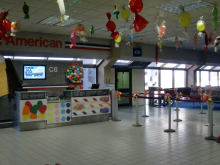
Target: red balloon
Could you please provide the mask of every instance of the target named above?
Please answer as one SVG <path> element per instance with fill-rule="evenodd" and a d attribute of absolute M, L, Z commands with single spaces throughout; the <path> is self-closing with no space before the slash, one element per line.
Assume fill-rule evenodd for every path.
<path fill-rule="evenodd" d="M 108 21 L 106 25 L 107 29 L 112 32 L 115 31 L 116 27 L 115 23 L 112 21 Z"/>
<path fill-rule="evenodd" d="M 10 32 L 11 28 L 11 24 L 10 20 L 6 19 L 2 21 L 4 22 L 2 23 L 5 28 L 5 29 L 7 32 L 6 33 Z"/>
<path fill-rule="evenodd" d="M 160 33 L 161 36 L 164 36 L 165 34 L 164 30 L 163 32 L 162 30 Z"/>
<path fill-rule="evenodd" d="M 141 12 L 143 8 L 143 4 L 142 0 L 129 0 L 128 6 L 131 11 L 131 12 L 136 13 L 137 13 Z"/>
<path fill-rule="evenodd" d="M 133 26 L 136 32 L 139 32 L 145 28 L 149 22 L 143 17 L 141 15 L 137 14 L 135 14 L 133 22 Z"/>
<path fill-rule="evenodd" d="M 110 37 L 112 37 L 115 41 L 119 36 L 119 32 L 113 32 Z"/>

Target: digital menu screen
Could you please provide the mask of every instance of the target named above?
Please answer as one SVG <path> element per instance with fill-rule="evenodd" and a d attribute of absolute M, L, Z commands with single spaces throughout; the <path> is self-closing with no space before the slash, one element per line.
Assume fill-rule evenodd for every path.
<path fill-rule="evenodd" d="M 46 66 L 44 65 L 36 66 L 28 65 L 24 65 L 23 68 L 23 79 L 26 80 L 37 80 L 37 79 L 41 80 L 45 80 L 46 78 Z"/>

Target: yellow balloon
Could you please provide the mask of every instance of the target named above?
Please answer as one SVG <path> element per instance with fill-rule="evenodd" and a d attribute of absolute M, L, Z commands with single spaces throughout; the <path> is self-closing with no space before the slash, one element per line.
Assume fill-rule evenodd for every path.
<path fill-rule="evenodd" d="M 205 25 L 203 21 L 198 21 L 197 25 L 197 29 L 198 31 L 202 31 L 205 30 Z"/>
<path fill-rule="evenodd" d="M 115 41 L 119 43 L 120 41 L 121 43 L 121 36 L 119 34 L 119 36 Z"/>
<path fill-rule="evenodd" d="M 191 16 L 186 12 L 182 12 L 179 16 L 178 20 L 180 25 L 181 26 L 185 28 L 189 26 L 191 22 Z"/>
<path fill-rule="evenodd" d="M 126 20 L 130 17 L 130 13 L 128 9 L 122 9 L 121 13 L 121 17 Z"/>

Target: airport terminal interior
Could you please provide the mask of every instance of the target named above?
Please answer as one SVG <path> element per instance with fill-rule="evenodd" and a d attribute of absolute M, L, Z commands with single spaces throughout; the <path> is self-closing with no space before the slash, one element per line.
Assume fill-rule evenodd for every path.
<path fill-rule="evenodd" d="M 220 2 L 215 0 L 69 0 L 0 0 L 0 165 L 220 165 L 220 55 L 219 51 L 220 33 L 219 18 Z"/>

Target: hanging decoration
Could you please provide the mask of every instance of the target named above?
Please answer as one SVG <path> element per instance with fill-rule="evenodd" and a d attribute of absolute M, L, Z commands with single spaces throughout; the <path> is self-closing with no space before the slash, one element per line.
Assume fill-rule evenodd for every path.
<path fill-rule="evenodd" d="M 119 44 L 121 40 L 121 35 L 120 37 L 121 32 L 119 35 L 119 32 L 115 32 L 116 26 L 114 22 L 110 20 L 111 18 L 111 13 L 109 12 L 107 13 L 106 14 L 109 20 L 106 24 L 107 29 L 111 32 L 112 32 L 110 36 L 111 37 L 115 40 L 115 47 L 119 47 Z"/>
<path fill-rule="evenodd" d="M 15 36 L 15 34 L 19 29 L 20 31 L 20 23 L 17 21 L 13 22 L 11 24 L 11 36 Z"/>
<path fill-rule="evenodd" d="M 70 0 L 71 4 L 69 5 L 72 5 L 78 1 L 80 2 L 78 3 L 82 3 L 82 0 Z"/>
<path fill-rule="evenodd" d="M 71 43 L 70 48 L 71 48 L 76 45 L 77 41 L 78 41 L 76 33 L 76 29 L 73 29 L 73 31 L 70 37 L 70 41 Z"/>
<path fill-rule="evenodd" d="M 120 97 L 122 93 L 119 91 L 118 91 L 115 96 L 117 99 L 118 97 L 119 102 L 121 100 Z"/>
<path fill-rule="evenodd" d="M 92 27 L 90 30 L 90 34 L 93 35 L 95 33 L 93 24 Z"/>
<path fill-rule="evenodd" d="M 115 10 L 113 11 L 113 15 L 114 14 L 116 19 L 118 20 L 118 16 L 120 13 L 117 8 L 117 4 L 115 4 Z"/>
<path fill-rule="evenodd" d="M 9 39 L 8 34 L 10 32 L 11 28 L 11 23 L 9 19 L 7 17 L 9 13 L 8 14 L 8 10 L 7 12 L 1 12 L 0 15 L 0 38 L 1 38 L 6 41 Z"/>
<path fill-rule="evenodd" d="M 212 33 L 210 33 L 208 40 L 208 44 L 211 44 L 212 40 Z"/>
<path fill-rule="evenodd" d="M 148 93 L 148 90 L 144 90 L 143 93 L 145 97 Z"/>
<path fill-rule="evenodd" d="M 197 35 L 195 33 L 194 40 L 194 45 L 193 49 L 195 49 L 197 44 Z"/>
<path fill-rule="evenodd" d="M 214 103 L 211 97 L 211 95 L 207 94 L 203 94 L 203 102 L 204 102 L 211 105 L 213 107 L 214 107 Z"/>
<path fill-rule="evenodd" d="M 215 38 L 214 45 L 214 50 L 215 52 L 219 52 L 219 46 L 220 36 L 219 36 Z"/>
<path fill-rule="evenodd" d="M 183 43 L 180 39 L 179 44 L 181 48 L 182 51 Z"/>
<path fill-rule="evenodd" d="M 158 43 L 159 49 L 160 47 L 160 52 L 162 52 L 162 41 L 161 39 Z"/>
<path fill-rule="evenodd" d="M 178 50 L 179 44 L 177 35 L 176 34 L 175 40 L 175 44 L 176 50 Z"/>
<path fill-rule="evenodd" d="M 214 30 L 214 34 L 215 33 L 217 28 L 218 28 L 218 12 L 217 5 L 216 3 L 212 11 L 212 26 Z"/>
<path fill-rule="evenodd" d="M 157 24 L 159 19 L 159 17 L 164 17 L 165 15 L 164 11 L 162 10 L 158 10 L 157 14 L 154 16 L 154 24 Z"/>
<path fill-rule="evenodd" d="M 203 19 L 203 16 L 201 16 L 199 21 L 197 23 L 197 30 L 199 31 L 198 36 L 202 38 L 204 37 L 206 32 L 204 31 L 205 29 L 205 23 Z"/>
<path fill-rule="evenodd" d="M 178 19 L 179 25 L 185 28 L 184 32 L 183 32 L 188 39 L 188 35 L 187 28 L 191 23 L 191 17 L 188 13 L 184 11 L 184 6 L 180 5 L 179 7 L 181 11 L 182 9 L 182 13 L 180 14 Z"/>
<path fill-rule="evenodd" d="M 141 31 L 146 27 L 149 22 L 144 18 L 140 15 L 138 13 L 142 11 L 143 7 L 143 3 L 142 0 L 129 0 L 128 5 L 129 8 L 132 13 L 135 13 L 133 20 L 133 26 L 136 32 L 140 32 Z"/>
<path fill-rule="evenodd" d="M 86 29 L 85 28 L 82 24 L 79 23 L 76 28 L 76 32 L 75 33 L 80 39 L 80 41 L 85 42 L 87 42 L 88 41 L 85 36 L 87 33 Z"/>
<path fill-rule="evenodd" d="M 23 9 L 24 15 L 25 13 L 24 19 L 29 19 L 29 13 L 28 15 L 29 11 L 29 6 L 25 3 L 27 2 L 24 2 Z"/>
<path fill-rule="evenodd" d="M 199 88 L 198 90 L 198 94 L 201 95 L 202 95 L 202 88 Z"/>
<path fill-rule="evenodd" d="M 159 49 L 158 51 L 159 48 L 157 43 L 155 46 L 155 56 L 156 64 L 158 64 L 158 57 Z"/>
<path fill-rule="evenodd" d="M 58 0 L 58 3 L 61 15 L 61 22 L 67 21 L 66 20 L 70 17 L 67 15 L 65 15 L 66 13 L 65 7 L 64 0 Z"/>
<path fill-rule="evenodd" d="M 131 27 L 130 30 L 128 37 L 127 36 L 128 42 L 125 44 L 128 45 L 130 46 L 130 42 L 131 44 L 133 41 L 133 27 Z"/>
<path fill-rule="evenodd" d="M 134 92 L 136 93 L 133 93 L 132 97 L 133 103 L 135 103 L 136 97 L 137 96 L 139 96 L 138 92 Z"/>
<path fill-rule="evenodd" d="M 130 16 L 130 11 L 124 7 L 126 6 L 124 4 L 121 11 L 121 17 L 127 21 L 127 23 Z"/>

